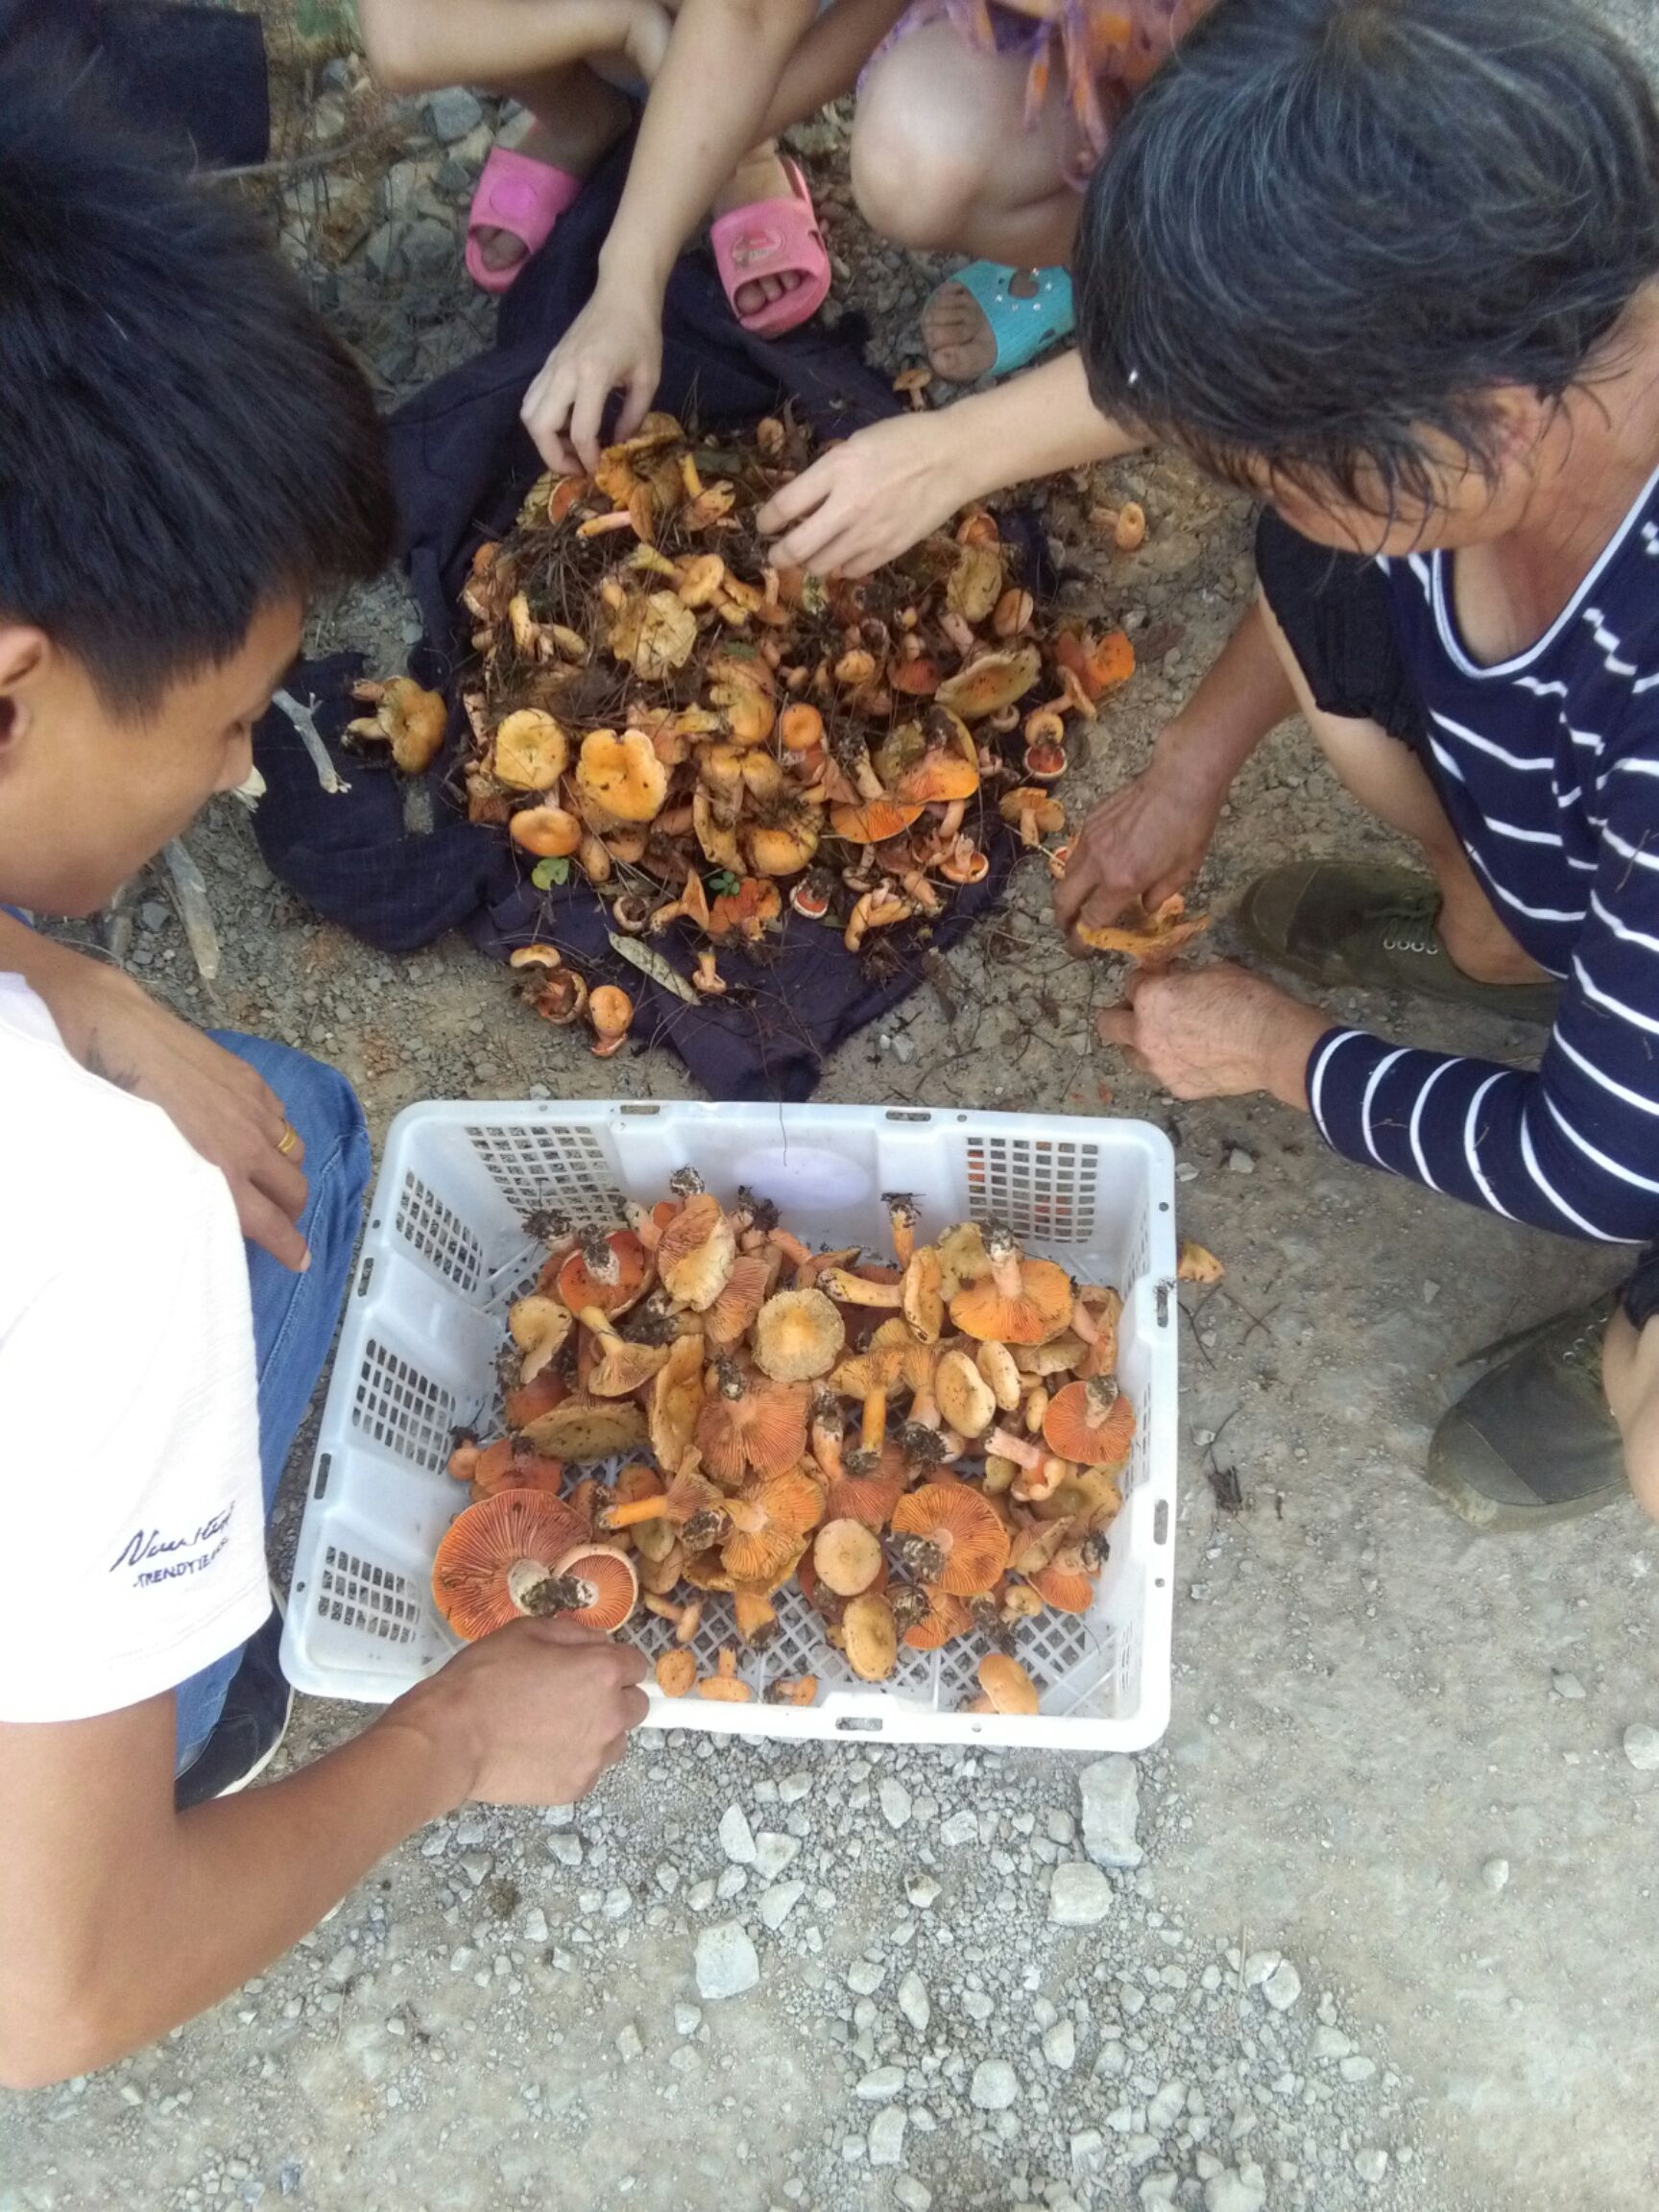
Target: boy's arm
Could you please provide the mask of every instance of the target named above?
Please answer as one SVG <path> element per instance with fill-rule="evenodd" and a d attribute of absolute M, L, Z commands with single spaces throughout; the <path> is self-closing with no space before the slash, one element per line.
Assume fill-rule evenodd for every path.
<path fill-rule="evenodd" d="M 0 2083 L 23 2089 L 92 2070 L 153 2039 L 232 1990 L 313 1928 L 360 1877 L 412 1830 L 470 1798 L 515 1803 L 573 1803 L 623 1751 L 627 1732 L 645 1716 L 640 1654 L 566 1623 L 524 1622 L 475 1646 L 392 1707 L 358 1738 L 282 1781 L 177 1815 L 173 1813 L 174 1701 L 170 1693 L 92 1720 L 0 1725 L 0 1803 L 7 1807 L 7 1848 L 0 1860 Z"/>
<path fill-rule="evenodd" d="M 815 0 L 685 0 L 646 107 L 621 203 L 600 256 L 598 284 L 589 304 L 555 349 L 526 396 L 522 418 L 547 464 L 568 473 L 596 464 L 602 417 L 613 390 L 625 395 L 615 435 L 630 436 L 649 408 L 661 373 L 662 296 L 677 254 L 742 155 L 761 138 L 785 65 L 814 20 Z"/>
<path fill-rule="evenodd" d="M 936 410 L 879 421 L 827 451 L 772 500 L 757 518 L 763 531 L 781 534 L 774 554 L 779 563 L 857 578 L 897 558 L 966 504 L 1016 484 L 1138 449 L 1145 441 L 1098 412 L 1090 397 L 1079 353 L 1072 351 L 996 387 Z"/>
<path fill-rule="evenodd" d="M 230 1187 L 243 1234 L 292 1269 L 305 1264 L 305 1245 L 295 1225 L 305 1207 L 306 1178 L 296 1161 L 277 1152 L 286 1125 L 281 1102 L 251 1068 L 162 1006 L 122 971 L 62 946 L 0 911 L 0 973 L 19 974 L 49 1009 L 68 1050 L 82 1065 L 161 1107 L 197 1152 L 221 1170 Z"/>

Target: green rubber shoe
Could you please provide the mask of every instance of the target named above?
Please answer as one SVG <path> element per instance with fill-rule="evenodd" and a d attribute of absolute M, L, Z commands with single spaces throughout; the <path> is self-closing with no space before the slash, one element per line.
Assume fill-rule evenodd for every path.
<path fill-rule="evenodd" d="M 1503 985 L 1478 981 L 1455 966 L 1436 932 L 1439 892 L 1431 880 L 1404 868 L 1317 859 L 1277 869 L 1256 879 L 1244 894 L 1236 918 L 1246 939 L 1264 958 L 1326 988 L 1388 989 L 1477 1008 L 1549 1028 L 1554 1022 L 1561 991 L 1557 983 Z"/>
<path fill-rule="evenodd" d="M 1475 1527 L 1494 1532 L 1536 1527 L 1593 1512 L 1627 1492 L 1621 1434 L 1607 1406 L 1602 1381 L 1602 1347 L 1618 1294 L 1611 1293 L 1487 1349 L 1503 1355 L 1441 1419 L 1431 1442 L 1425 1477 L 1455 1513 Z"/>

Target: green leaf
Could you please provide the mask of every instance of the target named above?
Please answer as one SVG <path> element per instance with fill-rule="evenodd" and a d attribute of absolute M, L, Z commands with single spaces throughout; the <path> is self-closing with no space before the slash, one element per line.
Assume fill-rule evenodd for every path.
<path fill-rule="evenodd" d="M 531 879 L 537 889 L 546 890 L 552 887 L 564 885 L 568 879 L 570 871 L 569 857 L 547 857 L 539 861 L 532 871 Z"/>
<path fill-rule="evenodd" d="M 711 874 L 707 880 L 707 889 L 716 896 L 734 896 L 740 888 L 741 878 L 731 870 L 720 870 Z"/>

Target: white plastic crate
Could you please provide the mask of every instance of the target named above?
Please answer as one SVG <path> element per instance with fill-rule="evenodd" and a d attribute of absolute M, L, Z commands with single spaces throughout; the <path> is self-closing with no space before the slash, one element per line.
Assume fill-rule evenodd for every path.
<path fill-rule="evenodd" d="M 416 1104 L 397 1117 L 388 1140 L 323 1420 L 298 1549 L 281 1653 L 288 1678 L 315 1695 L 390 1701 L 461 1648 L 431 1604 L 428 1576 L 437 1543 L 466 1497 L 445 1471 L 456 1426 L 488 1431 L 498 1417 L 497 1367 L 507 1306 L 536 1273 L 542 1250 L 522 1226 L 529 1209 L 551 1206 L 580 1223 L 613 1224 L 620 1198 L 659 1199 L 676 1167 L 691 1165 L 728 1204 L 740 1184 L 778 1203 L 785 1225 L 812 1244 L 889 1247 L 885 1190 L 917 1195 L 924 1237 L 962 1218 L 1005 1222 L 1029 1250 L 1124 1293 L 1118 1374 L 1138 1414 L 1136 1440 L 1094 1607 L 1085 1617 L 1046 1614 L 1022 1627 L 1018 1653 L 1041 1688 L 1043 1712 L 1032 1718 L 964 1714 L 983 1642 L 970 1637 L 931 1653 L 902 1651 L 898 1674 L 885 1686 L 861 1684 L 825 1639 L 817 1617 L 795 1590 L 779 1594 L 780 1633 L 762 1654 L 739 1654 L 757 1699 L 740 1705 L 652 1695 L 651 1724 L 787 1738 L 856 1733 L 901 1742 L 982 1742 L 1082 1750 L 1135 1750 L 1154 1743 L 1167 1725 L 1177 1404 L 1173 1153 L 1160 1130 L 1133 1120 L 849 1106 L 546 1101 Z M 812 1709 L 767 1705 L 759 1695 L 769 1678 L 806 1672 L 822 1685 Z M 695 1647 L 706 1671 L 733 1632 L 728 1600 L 711 1599 Z M 629 1628 L 653 1656 L 669 1641 L 667 1624 L 642 1614 Z"/>

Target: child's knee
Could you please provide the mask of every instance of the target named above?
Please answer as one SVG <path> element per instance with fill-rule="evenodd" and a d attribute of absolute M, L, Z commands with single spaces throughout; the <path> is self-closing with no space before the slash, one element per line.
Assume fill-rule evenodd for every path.
<path fill-rule="evenodd" d="M 375 83 L 389 95 L 403 97 L 434 88 L 422 66 L 425 44 L 423 34 L 424 9 L 418 0 L 359 0 L 358 13 L 365 57 Z"/>
<path fill-rule="evenodd" d="M 896 243 L 915 251 L 950 251 L 961 240 L 981 180 L 981 165 L 970 153 L 950 144 L 927 118 L 905 113 L 895 100 L 860 103 L 851 146 L 851 176 L 857 208 L 874 230 Z"/>

